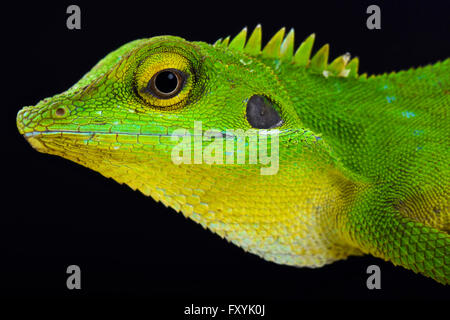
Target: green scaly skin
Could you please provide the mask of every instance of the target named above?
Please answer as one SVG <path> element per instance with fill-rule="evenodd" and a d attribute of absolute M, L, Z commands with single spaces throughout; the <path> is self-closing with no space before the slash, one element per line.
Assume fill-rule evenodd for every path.
<path fill-rule="evenodd" d="M 447 284 L 450 280 L 449 158 L 450 128 L 448 113 L 450 102 L 450 59 L 432 65 L 385 75 L 367 77 L 357 74 L 358 59 L 349 60 L 346 54 L 328 64 L 328 46 L 324 46 L 314 57 L 310 57 L 314 36 L 310 36 L 294 54 L 294 33 L 285 36 L 282 28 L 261 51 L 261 30 L 259 25 L 249 38 L 245 29 L 230 42 L 228 38 L 213 45 L 167 36 L 134 41 L 109 54 L 68 91 L 21 110 L 17 117 L 18 128 L 32 146 L 39 151 L 64 157 L 97 171 L 160 201 L 237 245 L 268 260 L 288 265 L 316 267 L 353 255 L 371 254 Z M 176 143 L 170 136 L 173 131 L 182 128 L 193 132 L 194 121 L 201 121 L 204 131 L 214 128 L 219 130 L 252 128 L 246 116 L 246 104 L 253 95 L 264 95 L 282 117 L 279 140 L 279 171 L 273 175 L 260 175 L 261 164 L 222 165 L 218 164 L 173 164 L 170 153 Z M 182 90 L 173 98 L 161 99 L 144 90 L 155 72 L 168 68 L 182 70 L 188 77 Z"/>

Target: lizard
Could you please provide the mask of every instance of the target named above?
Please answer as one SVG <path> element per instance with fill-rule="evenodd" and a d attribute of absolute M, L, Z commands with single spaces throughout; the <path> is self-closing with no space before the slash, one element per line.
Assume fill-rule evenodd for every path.
<path fill-rule="evenodd" d="M 422 67 L 377 75 L 358 74 L 359 58 L 346 53 L 329 62 L 329 44 L 312 53 L 316 34 L 309 35 L 295 50 L 294 30 L 281 29 L 262 47 L 262 29 L 259 25 L 249 34 L 246 27 L 234 37 L 221 38 L 213 44 L 170 36 L 156 36 L 127 43 L 104 57 L 70 89 L 19 111 L 16 120 L 18 130 L 37 151 L 60 156 L 94 170 L 170 207 L 234 244 L 269 261 L 290 266 L 316 268 L 348 257 L 369 254 L 446 284 L 450 281 L 449 159 L 450 127 L 448 112 L 450 101 L 450 58 Z M 184 146 L 202 151 L 221 139 L 234 142 L 239 136 L 227 133 L 229 129 L 253 132 L 248 136 L 270 134 L 272 150 L 278 158 L 278 171 L 274 174 L 262 174 L 263 163 L 220 163 L 228 154 L 217 152 L 216 162 L 192 161 L 177 163 L 173 159 L 173 149 L 192 132 L 191 140 L 185 140 Z M 198 147 L 193 144 L 213 129 L 218 133 Z M 240 151 L 233 146 L 230 160 Z M 247 139 L 242 152 L 250 152 Z"/>

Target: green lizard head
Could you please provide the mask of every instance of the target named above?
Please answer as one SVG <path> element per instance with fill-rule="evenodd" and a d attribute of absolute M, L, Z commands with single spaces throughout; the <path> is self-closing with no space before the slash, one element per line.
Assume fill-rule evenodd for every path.
<path fill-rule="evenodd" d="M 301 241 L 307 234 L 302 219 L 307 220 L 319 209 L 329 208 L 340 181 L 335 175 L 323 174 L 334 169 L 334 162 L 325 143 L 318 135 L 302 125 L 283 82 L 279 79 L 277 66 L 284 60 L 293 61 L 288 65 L 305 74 L 312 43 L 309 39 L 301 46 L 297 55 L 293 55 L 293 33 L 289 34 L 283 43 L 284 29 L 277 34 L 261 52 L 261 31 L 258 26 L 246 43 L 246 29 L 230 42 L 226 39 L 213 45 L 200 42 L 189 42 L 178 37 L 164 36 L 135 41 L 125 45 L 108 55 L 67 92 L 43 100 L 34 106 L 22 108 L 17 117 L 18 128 L 32 146 L 39 151 L 60 156 L 79 163 L 153 197 L 243 247 L 274 261 L 300 265 L 318 265 L 345 255 L 342 250 L 333 250 L 328 240 L 318 245 L 320 249 L 311 250 L 311 243 Z M 271 163 L 258 161 L 250 163 L 250 153 L 262 150 L 260 144 L 252 151 L 251 139 L 256 136 L 257 141 L 267 141 Z M 207 150 L 213 143 L 197 140 L 210 135 L 223 146 L 231 140 L 232 148 L 226 152 L 217 144 Z M 239 129 L 248 135 L 241 151 L 237 143 L 242 137 L 234 131 Z M 325 53 L 319 53 L 319 58 L 311 60 L 311 66 L 320 65 Z M 210 155 L 216 162 L 210 163 L 205 155 L 195 158 L 199 150 Z M 284 216 L 277 225 L 269 227 L 277 213 Z M 260 169 L 269 165 L 275 169 L 269 174 L 262 174 Z M 247 153 L 242 164 L 236 164 L 239 152 Z M 175 148 L 180 151 L 177 155 L 189 153 L 183 162 L 174 153 Z M 225 162 L 230 150 L 234 161 Z M 330 192 L 317 194 L 317 190 L 329 188 Z M 304 210 L 303 216 L 298 219 L 297 210 Z M 287 181 L 296 181 L 295 187 L 287 185 Z M 317 229 L 313 233 L 330 232 Z M 310 229 L 307 236 L 313 238 Z"/>
<path fill-rule="evenodd" d="M 298 117 L 282 84 L 271 69 L 254 57 L 226 47 L 217 47 L 199 42 L 192 43 L 178 37 L 162 36 L 130 43 L 109 54 L 68 91 L 42 101 L 35 106 L 24 108 L 18 115 L 19 130 L 28 138 L 42 138 L 43 134 L 54 137 L 53 132 L 98 134 L 108 133 L 143 135 L 170 136 L 174 130 L 183 128 L 193 131 L 194 121 L 201 122 L 204 131 L 214 128 L 224 132 L 228 129 L 264 129 L 273 128 L 286 129 L 301 128 Z M 268 110 L 264 118 L 255 113 L 262 107 Z M 50 141 L 44 145 L 52 150 Z"/>

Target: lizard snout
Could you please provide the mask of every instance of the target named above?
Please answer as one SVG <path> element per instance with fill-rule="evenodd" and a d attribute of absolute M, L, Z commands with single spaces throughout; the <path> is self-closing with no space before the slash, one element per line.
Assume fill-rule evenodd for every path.
<path fill-rule="evenodd" d="M 29 124 L 29 118 L 31 114 L 32 110 L 32 107 L 23 107 L 18 113 L 16 117 L 16 124 L 19 131 L 19 133 L 23 135 L 26 131 L 27 127 L 27 124 Z"/>

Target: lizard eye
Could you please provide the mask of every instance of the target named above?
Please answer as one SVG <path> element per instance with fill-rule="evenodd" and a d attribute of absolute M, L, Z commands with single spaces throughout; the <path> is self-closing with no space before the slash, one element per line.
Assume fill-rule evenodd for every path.
<path fill-rule="evenodd" d="M 160 99 L 169 99 L 175 96 L 180 92 L 184 85 L 187 75 L 178 69 L 165 69 L 158 72 L 151 78 L 147 85 L 147 89 L 149 93 Z"/>
<path fill-rule="evenodd" d="M 204 89 L 205 79 L 201 70 L 201 64 L 194 54 L 176 48 L 166 49 L 166 50 L 149 54 L 143 59 L 138 62 L 139 64 L 133 73 L 133 88 L 137 98 L 142 102 L 141 107 L 145 109 L 149 107 L 167 111 L 180 109 L 199 98 Z"/>

